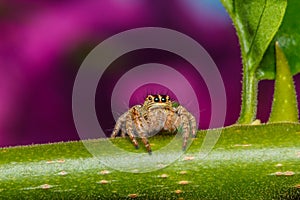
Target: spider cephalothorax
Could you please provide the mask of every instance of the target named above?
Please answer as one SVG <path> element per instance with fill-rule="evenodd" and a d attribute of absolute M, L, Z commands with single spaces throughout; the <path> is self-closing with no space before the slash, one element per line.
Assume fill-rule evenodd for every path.
<path fill-rule="evenodd" d="M 116 137 L 121 130 L 123 138 L 127 133 L 137 149 L 138 147 L 138 143 L 135 137 L 140 137 L 145 145 L 149 153 L 151 153 L 151 147 L 149 143 L 147 138 L 157 133 L 162 130 L 170 131 L 171 132 L 175 132 L 179 129 L 181 129 L 183 134 L 183 149 L 187 148 L 186 147 L 188 138 L 191 132 L 192 136 L 196 136 L 196 129 L 197 129 L 195 117 L 190 113 L 182 106 L 176 103 L 171 101 L 169 95 L 156 95 L 148 95 L 145 99 L 143 105 L 136 105 L 130 108 L 129 110 L 119 117 L 113 130 L 112 137 Z"/>

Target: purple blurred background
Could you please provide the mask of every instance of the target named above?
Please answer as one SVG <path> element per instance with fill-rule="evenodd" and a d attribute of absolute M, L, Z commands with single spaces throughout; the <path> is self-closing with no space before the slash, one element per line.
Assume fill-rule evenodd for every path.
<path fill-rule="evenodd" d="M 240 108 L 241 76 L 241 62 L 237 38 L 233 27 L 227 14 L 219 1 L 215 0 L 188 0 L 184 1 L 176 0 L 155 1 L 151 0 L 117 0 L 53 1 L 5 0 L 0 2 L 0 147 L 37 143 L 75 140 L 79 139 L 73 122 L 72 111 L 72 90 L 77 71 L 85 57 L 94 47 L 107 38 L 119 32 L 134 28 L 148 26 L 156 26 L 174 29 L 188 35 L 199 42 L 209 53 L 218 67 L 224 80 L 227 97 L 227 112 L 225 126 L 232 124 L 237 120 Z M 109 132 L 113 127 L 114 123 L 111 112 L 106 107 L 111 104 L 109 97 L 114 85 L 120 76 L 133 67 L 144 63 L 155 62 L 163 63 L 173 67 L 189 65 L 182 60 L 165 52 L 146 50 L 131 53 L 123 56 L 110 66 L 105 76 L 100 79 L 99 88 L 103 82 L 106 92 L 96 95 L 96 107 L 98 112 L 106 113 L 104 118 L 99 118 L 100 124 Z M 200 128 L 204 129 L 208 127 L 210 115 L 210 102 L 205 83 L 199 81 L 199 95 L 203 97 L 199 103 L 202 107 L 201 114 Z M 259 112 L 258 117 L 265 121 L 269 113 L 272 81 L 259 86 L 265 91 L 262 97 L 260 93 L 259 99 L 265 106 L 259 106 Z M 141 100 L 137 98 L 132 98 L 131 105 Z"/>

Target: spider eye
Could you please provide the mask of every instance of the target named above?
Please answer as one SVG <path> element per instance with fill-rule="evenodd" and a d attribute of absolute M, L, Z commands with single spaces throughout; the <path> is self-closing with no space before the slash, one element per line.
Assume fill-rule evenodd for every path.
<path fill-rule="evenodd" d="M 159 102 L 159 98 L 157 97 L 155 97 L 154 100 L 154 102 Z"/>
<path fill-rule="evenodd" d="M 161 100 L 162 102 L 166 102 L 166 98 L 164 97 L 162 97 Z"/>
<path fill-rule="evenodd" d="M 152 100 L 152 97 L 148 97 L 148 100 Z"/>

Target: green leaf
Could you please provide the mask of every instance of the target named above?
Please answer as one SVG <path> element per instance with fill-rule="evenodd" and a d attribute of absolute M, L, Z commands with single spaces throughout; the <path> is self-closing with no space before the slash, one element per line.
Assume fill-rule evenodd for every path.
<path fill-rule="evenodd" d="M 298 111 L 296 93 L 293 78 L 287 61 L 285 56 L 280 47 L 277 41 L 275 46 L 276 58 L 276 73 L 275 86 L 273 102 L 272 109 L 270 117 L 269 122 L 298 122 Z"/>
<path fill-rule="evenodd" d="M 243 61 L 244 73 L 250 71 L 254 72 L 258 66 L 262 59 L 264 54 L 277 31 L 280 25 L 284 15 L 287 3 L 287 0 L 234 0 L 230 1 L 226 0 L 222 0 L 223 4 L 227 10 L 234 24 L 239 38 L 241 49 Z"/>
<path fill-rule="evenodd" d="M 288 60 L 291 72 L 294 75 L 300 72 L 300 19 L 299 21 L 300 14 L 299 10 L 300 10 L 300 0 L 289 0 L 284 18 L 280 27 L 273 40 L 271 44 L 268 48 L 259 67 L 257 72 L 257 76 L 260 80 L 263 79 L 275 79 L 275 51 L 274 53 L 275 45 L 275 41 L 278 41 L 280 44 L 280 46 Z"/>
<path fill-rule="evenodd" d="M 160 170 L 147 173 L 127 173 L 118 171 L 106 166 L 86 150 L 82 142 L 61 143 L 10 148 L 0 148 L 0 199 L 130 199 L 135 193 L 138 199 L 268 199 L 300 199 L 300 167 L 299 163 L 300 149 L 300 124 L 284 123 L 286 124 L 273 124 L 254 126 L 234 126 L 223 129 L 219 140 L 210 154 L 205 158 L 199 153 L 203 140 L 208 131 L 200 131 L 185 155 L 169 166 Z M 138 153 L 146 153 L 146 148 L 136 150 L 128 138 L 118 138 L 110 141 L 121 148 Z M 168 144 L 173 138 L 172 134 L 167 136 L 157 136 L 149 138 L 154 151 Z M 174 153 L 182 151 L 180 147 L 170 147 L 170 151 L 163 155 L 166 159 Z M 123 158 L 121 162 L 128 161 L 134 166 L 141 166 L 138 160 L 127 160 Z M 114 152 L 110 152 L 110 156 L 118 163 L 120 159 Z M 104 139 L 87 141 L 95 144 L 101 145 Z M 136 172 L 142 170 L 137 167 Z"/>

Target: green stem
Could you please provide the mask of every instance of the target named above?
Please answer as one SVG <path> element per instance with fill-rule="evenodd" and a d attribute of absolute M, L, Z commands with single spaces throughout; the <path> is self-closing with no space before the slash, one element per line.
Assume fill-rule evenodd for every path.
<path fill-rule="evenodd" d="M 134 173 L 118 171 L 105 165 L 106 156 L 99 158 L 92 156 L 85 148 L 82 142 L 73 142 L 0 149 L 0 199 L 133 199 L 186 199 L 300 199 L 300 167 L 299 163 L 300 149 L 300 125 L 291 123 L 280 124 L 280 123 L 255 126 L 236 126 L 225 128 L 221 130 L 214 129 L 209 133 L 205 130 L 199 132 L 187 152 L 174 163 L 160 170 L 147 173 L 137 173 L 143 170 L 141 166 L 148 165 L 140 160 L 131 160 L 126 157 L 121 157 L 114 152 L 107 152 L 108 157 L 120 166 L 129 164 L 135 167 Z M 151 159 L 164 159 L 157 164 L 161 165 L 175 153 L 182 152 L 180 145 L 168 147 L 169 151 L 164 154 L 156 152 L 159 148 L 164 147 L 173 139 L 172 135 L 150 137 L 149 139 L 153 147 L 153 155 L 149 157 L 144 146 L 136 150 L 128 138 L 112 139 L 113 144 L 127 151 L 132 151 L 137 154 L 142 153 Z M 202 144 L 206 135 L 214 132 L 223 131 L 218 142 L 208 156 L 204 158 L 200 153 Z M 101 145 L 106 143 L 105 139 L 84 141 L 94 145 Z"/>
<path fill-rule="evenodd" d="M 255 119 L 256 118 L 257 106 L 257 93 L 258 81 L 256 77 L 254 72 L 249 72 L 248 73 L 246 69 L 244 69 L 243 83 L 242 98 L 242 102 L 240 116 L 238 120 L 239 125 L 240 124 L 248 124 L 252 123 Z"/>

